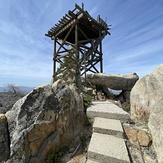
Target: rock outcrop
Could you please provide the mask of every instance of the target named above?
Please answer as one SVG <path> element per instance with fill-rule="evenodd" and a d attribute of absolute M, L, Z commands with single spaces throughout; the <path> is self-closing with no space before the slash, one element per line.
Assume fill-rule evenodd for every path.
<path fill-rule="evenodd" d="M 132 118 L 136 121 L 139 121 L 147 123 L 152 135 L 153 141 L 154 146 L 156 151 L 159 163 L 163 163 L 163 157 L 162 153 L 163 149 L 163 141 L 162 143 L 163 137 L 163 64 L 158 67 L 150 74 L 144 77 L 138 81 L 132 89 L 130 98 L 131 100 L 131 114 Z"/>
<path fill-rule="evenodd" d="M 151 145 L 151 134 L 147 126 L 139 123 L 140 124 L 136 123 L 134 124 L 124 123 L 123 126 L 123 128 L 125 132 L 125 136 L 127 141 L 126 142 L 127 147 L 130 154 L 131 162 L 134 163 L 157 163 L 157 158 L 155 152 L 153 148 L 153 145 Z"/>
<path fill-rule="evenodd" d="M 163 64 L 162 64 L 151 73 L 152 74 L 147 75 L 139 80 L 132 89 L 130 98 L 131 104 L 131 116 L 135 119 L 141 121 L 148 122 L 150 113 L 152 111 L 151 107 L 155 104 L 157 103 L 157 102 L 160 98 L 163 99 L 163 95 L 162 97 L 163 91 Z"/>
<path fill-rule="evenodd" d="M 148 126 L 151 132 L 153 140 L 153 144 L 157 155 L 158 161 L 159 163 L 163 163 L 163 97 L 160 97 L 151 108 L 150 111 L 149 121 Z"/>
<path fill-rule="evenodd" d="M 41 86 L 33 90 L 32 92 L 16 102 L 11 111 L 7 112 L 6 114 L 8 121 L 11 140 L 10 151 L 11 149 L 10 158 L 7 162 L 9 163 L 13 162 L 13 163 L 17 162 L 21 163 L 28 162 L 30 163 L 35 162 L 44 162 L 47 157 L 48 153 L 52 150 L 54 150 L 58 147 L 62 147 L 67 145 L 73 141 L 78 134 L 82 136 L 83 126 L 86 117 L 84 113 L 83 105 L 83 101 L 80 95 L 76 90 L 74 86 L 70 85 L 70 86 L 66 85 L 62 80 L 59 80 L 52 85 L 49 84 Z"/>
<path fill-rule="evenodd" d="M 10 153 L 9 148 L 10 150 L 9 145 L 9 136 L 7 124 L 7 119 L 4 114 L 0 114 L 0 163 L 3 162 L 4 162 L 8 159 L 9 155 L 9 151 Z"/>
<path fill-rule="evenodd" d="M 90 82 L 96 85 L 106 86 L 107 87 L 111 89 L 117 90 L 121 90 L 130 91 L 133 87 L 138 79 L 139 79 L 138 75 L 136 73 L 124 75 L 122 75 L 116 74 L 118 75 L 99 73 L 94 73 L 96 74 L 91 74 L 87 76 Z"/>

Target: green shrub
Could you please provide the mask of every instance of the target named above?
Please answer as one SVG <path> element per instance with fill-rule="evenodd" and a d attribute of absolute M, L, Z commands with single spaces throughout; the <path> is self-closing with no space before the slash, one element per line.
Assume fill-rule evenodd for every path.
<path fill-rule="evenodd" d="M 63 153 L 61 149 L 59 148 L 54 149 L 56 150 L 51 150 L 48 154 L 47 159 L 47 163 L 60 163 L 61 162 L 61 158 L 63 155 Z"/>
<path fill-rule="evenodd" d="M 87 109 L 92 103 L 92 97 L 91 96 L 87 94 L 83 94 L 83 96 L 84 108 Z"/>

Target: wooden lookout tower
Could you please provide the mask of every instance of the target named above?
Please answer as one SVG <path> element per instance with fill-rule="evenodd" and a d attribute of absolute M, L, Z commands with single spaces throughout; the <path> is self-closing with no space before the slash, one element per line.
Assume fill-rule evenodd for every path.
<path fill-rule="evenodd" d="M 75 7 L 71 12 L 69 9 L 68 14 L 66 14 L 60 19 L 58 23 L 53 26 L 45 35 L 49 37 L 53 40 L 54 40 L 54 56 L 53 61 L 54 59 L 53 76 L 53 81 L 55 81 L 56 73 L 56 63 L 62 64 L 65 57 L 68 57 L 68 54 L 72 54 L 77 60 L 77 72 L 78 76 L 86 75 L 87 71 L 94 73 L 103 72 L 102 45 L 102 41 L 104 37 L 108 34 L 110 35 L 110 34 L 108 26 L 105 21 L 98 16 L 97 20 L 91 17 L 89 13 L 88 12 L 84 10 L 84 4 L 82 4 L 82 8 L 76 4 L 75 3 Z M 100 66 L 100 70 L 97 69 L 96 66 L 99 62 Z"/>

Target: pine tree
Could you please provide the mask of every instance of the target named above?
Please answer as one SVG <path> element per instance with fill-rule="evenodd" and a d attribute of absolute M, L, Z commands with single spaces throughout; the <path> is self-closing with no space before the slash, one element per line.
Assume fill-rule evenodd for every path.
<path fill-rule="evenodd" d="M 68 82 L 69 83 L 75 83 L 78 88 L 81 86 L 81 82 L 80 71 L 79 61 L 77 59 L 75 54 L 77 53 L 76 50 L 72 49 L 64 58 L 63 62 L 61 63 L 59 69 L 58 67 L 56 74 L 58 79 L 59 78 L 60 78 Z"/>

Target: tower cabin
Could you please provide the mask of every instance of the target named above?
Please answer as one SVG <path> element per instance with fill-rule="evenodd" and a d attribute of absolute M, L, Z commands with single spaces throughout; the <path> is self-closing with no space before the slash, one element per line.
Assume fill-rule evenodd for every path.
<path fill-rule="evenodd" d="M 75 3 L 75 7 L 73 10 L 69 10 L 67 15 L 66 13 L 61 19 L 60 19 L 58 23 L 53 26 L 45 35 L 49 37 L 53 40 L 54 40 L 54 52 L 53 59 L 54 63 L 53 68 L 53 81 L 55 81 L 56 73 L 56 63 L 62 64 L 65 57 L 68 57 L 69 54 L 74 55 L 74 56 L 77 60 L 77 71 L 76 73 L 81 76 L 85 75 L 86 77 L 86 73 L 89 72 L 94 73 L 103 72 L 103 60 L 102 55 L 103 57 L 102 48 L 102 41 L 107 34 L 111 35 L 109 31 L 110 29 L 104 20 L 98 16 L 96 20 L 90 16 L 88 12 L 84 10 L 84 4 L 82 4 L 82 8 L 76 4 Z M 100 70 L 97 69 L 96 66 L 99 62 L 100 66 Z"/>

